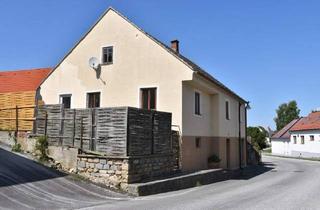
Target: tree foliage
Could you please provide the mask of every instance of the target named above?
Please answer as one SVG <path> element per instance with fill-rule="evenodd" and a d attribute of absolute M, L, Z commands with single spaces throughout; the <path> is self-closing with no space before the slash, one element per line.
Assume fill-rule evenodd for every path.
<path fill-rule="evenodd" d="M 267 145 L 266 138 L 268 133 L 267 132 L 263 127 L 259 126 L 257 127 L 248 127 L 247 130 L 247 135 L 251 137 L 251 144 L 259 150 L 265 149 Z"/>
<path fill-rule="evenodd" d="M 284 103 L 280 105 L 276 111 L 277 115 L 277 116 L 274 120 L 276 124 L 277 131 L 281 130 L 281 129 L 293 120 L 299 118 L 300 110 L 297 106 L 297 102 L 293 100 L 294 101 L 289 101 L 288 103 Z"/>

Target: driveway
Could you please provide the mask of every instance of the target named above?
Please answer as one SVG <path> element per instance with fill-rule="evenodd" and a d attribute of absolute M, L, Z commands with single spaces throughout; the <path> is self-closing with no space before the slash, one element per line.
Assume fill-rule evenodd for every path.
<path fill-rule="evenodd" d="M 274 157 L 262 157 L 265 165 L 245 170 L 241 178 L 179 191 L 144 197 L 133 198 L 117 193 L 112 192 L 88 183 L 72 179 L 64 174 L 57 173 L 47 168 L 22 157 L 15 155 L 4 150 L 0 149 L 0 209 L 77 209 L 81 208 L 86 209 L 187 209 L 306 209 L 320 209 L 320 162 L 280 158 Z"/>

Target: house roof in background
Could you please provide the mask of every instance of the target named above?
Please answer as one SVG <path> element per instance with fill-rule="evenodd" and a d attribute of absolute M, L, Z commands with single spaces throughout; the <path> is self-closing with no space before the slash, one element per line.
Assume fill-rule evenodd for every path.
<path fill-rule="evenodd" d="M 51 71 L 51 68 L 39 68 L 37 69 L 24 70 L 10 71 L 0 72 L 0 93 L 18 92 L 31 91 L 35 91 L 39 86 L 44 79 L 48 76 Z"/>
<path fill-rule="evenodd" d="M 279 131 L 274 134 L 271 138 L 274 139 L 288 139 L 290 138 L 290 134 L 289 132 L 293 126 L 297 124 L 300 120 L 301 118 L 297 119 L 295 119 L 293 120 L 284 127 Z"/>
<path fill-rule="evenodd" d="M 320 111 L 316 111 L 311 113 L 306 117 L 301 118 L 301 120 L 293 126 L 290 130 L 291 131 L 295 131 L 312 130 L 320 130 Z"/>

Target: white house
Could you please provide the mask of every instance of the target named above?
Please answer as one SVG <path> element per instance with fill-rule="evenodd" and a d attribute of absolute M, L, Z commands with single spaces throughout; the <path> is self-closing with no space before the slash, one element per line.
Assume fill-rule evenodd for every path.
<path fill-rule="evenodd" d="M 214 154 L 218 155 L 221 160 L 220 167 L 233 169 L 246 165 L 246 101 L 194 63 L 182 55 L 179 49 L 179 42 L 175 39 L 169 47 L 141 29 L 113 8 L 109 8 L 70 51 L 62 59 L 47 78 L 40 86 L 40 95 L 46 104 L 53 104 L 62 103 L 68 108 L 82 108 L 124 106 L 129 106 L 171 112 L 174 129 L 179 130 L 181 136 L 182 170 L 206 169 L 208 157 Z M 100 66 L 95 70 L 89 66 L 88 62 L 93 56 L 99 60 Z"/>
<path fill-rule="evenodd" d="M 282 155 L 290 155 L 290 151 L 289 147 L 290 141 L 290 129 L 301 119 L 297 119 L 293 120 L 283 128 L 279 131 L 274 134 L 271 138 L 271 144 L 272 152 L 273 154 Z"/>
<path fill-rule="evenodd" d="M 320 157 L 320 111 L 316 111 L 311 113 L 306 117 L 304 117 L 294 120 L 274 135 L 271 140 L 272 144 L 272 153 L 275 154 L 304 157 Z"/>
<path fill-rule="evenodd" d="M 301 118 L 298 123 L 295 124 L 290 130 L 290 152 L 292 156 L 298 156 L 311 158 L 314 157 L 319 158 L 320 156 L 320 111 L 316 111 L 311 113 L 306 117 Z"/>

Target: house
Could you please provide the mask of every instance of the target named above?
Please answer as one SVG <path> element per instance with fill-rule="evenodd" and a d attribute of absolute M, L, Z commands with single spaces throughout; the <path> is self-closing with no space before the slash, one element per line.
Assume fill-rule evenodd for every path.
<path fill-rule="evenodd" d="M 234 169 L 246 165 L 246 101 L 194 63 L 182 55 L 179 50 L 179 40 L 173 40 L 170 48 L 137 26 L 113 8 L 109 8 L 80 40 L 64 57 L 40 86 L 40 94 L 46 104 L 53 104 L 62 103 L 67 108 L 82 108 L 128 106 L 158 110 L 172 113 L 172 128 L 180 132 L 181 140 L 181 164 L 183 170 L 191 170 L 206 169 L 208 165 L 208 157 L 214 154 L 221 158 L 220 167 Z M 100 65 L 94 69 L 89 66 L 89 61 L 99 60 Z"/>
<path fill-rule="evenodd" d="M 41 104 L 41 100 L 38 96 L 38 88 L 40 84 L 48 75 L 51 70 L 50 68 L 40 68 L 36 69 L 13 71 L 1 71 L 0 74 L 0 130 L 16 130 L 16 123 L 15 119 L 17 114 L 20 119 L 18 122 L 18 127 L 20 131 L 28 131 L 32 130 L 33 125 L 33 121 L 30 119 L 34 117 L 34 107 L 40 103 Z M 18 107 L 18 113 L 16 113 L 16 107 Z"/>
<path fill-rule="evenodd" d="M 290 155 L 290 151 L 289 147 L 290 143 L 290 129 L 301 119 L 295 119 L 293 120 L 283 128 L 274 134 L 271 138 L 271 143 L 272 153 L 278 155 Z"/>
<path fill-rule="evenodd" d="M 290 130 L 290 147 L 291 155 L 294 156 L 298 156 L 312 158 L 314 157 L 319 158 L 320 156 L 320 111 L 315 111 L 311 113 L 306 117 L 301 118 Z"/>

